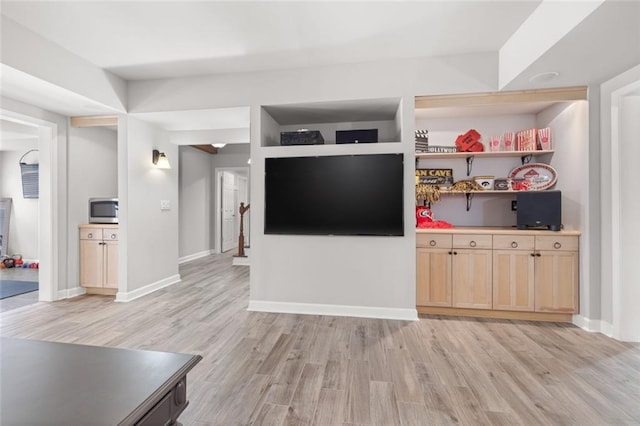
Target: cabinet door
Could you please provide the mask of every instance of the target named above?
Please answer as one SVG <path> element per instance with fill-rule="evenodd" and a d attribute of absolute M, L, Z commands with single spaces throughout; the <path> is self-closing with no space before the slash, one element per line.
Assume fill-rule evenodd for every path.
<path fill-rule="evenodd" d="M 104 261 L 103 257 L 104 253 L 102 244 L 100 240 L 80 240 L 80 285 L 86 287 L 103 287 L 103 277 Z"/>
<path fill-rule="evenodd" d="M 104 287 L 109 288 L 118 288 L 118 243 L 115 241 L 105 241 L 103 246 L 105 251 L 104 278 Z"/>
<path fill-rule="evenodd" d="M 493 255 L 493 309 L 499 310 L 530 311 L 534 311 L 534 272 L 535 258 L 532 251 L 524 250 L 494 250 Z"/>
<path fill-rule="evenodd" d="M 433 249 L 417 248 L 417 289 L 416 298 L 418 306 L 446 306 L 450 307 L 452 302 L 451 295 L 451 258 L 450 249 Z"/>
<path fill-rule="evenodd" d="M 578 306 L 578 280 L 579 262 L 578 251 L 539 251 L 540 256 L 535 257 L 535 312 L 576 313 Z"/>
<path fill-rule="evenodd" d="M 490 250 L 466 250 L 453 248 L 452 279 L 453 307 L 483 309 L 492 309 L 492 259 Z"/>

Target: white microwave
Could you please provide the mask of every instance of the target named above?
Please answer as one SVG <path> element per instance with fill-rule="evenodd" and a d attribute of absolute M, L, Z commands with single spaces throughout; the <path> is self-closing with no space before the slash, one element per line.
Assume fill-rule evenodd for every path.
<path fill-rule="evenodd" d="M 117 224 L 118 222 L 119 203 L 117 198 L 89 198 L 89 223 L 94 223 Z"/>

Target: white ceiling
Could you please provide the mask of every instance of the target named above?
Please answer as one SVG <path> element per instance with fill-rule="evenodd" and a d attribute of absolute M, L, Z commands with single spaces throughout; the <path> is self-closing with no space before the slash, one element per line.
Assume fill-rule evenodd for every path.
<path fill-rule="evenodd" d="M 256 71 L 373 61 L 397 58 L 441 56 L 469 53 L 497 52 L 543 0 L 493 0 L 355 1 L 123 1 L 2 1 L 0 11 L 3 15 L 95 65 L 127 80 L 166 78 L 236 72 Z M 510 83 L 505 89 L 514 90 L 537 88 L 528 80 L 535 72 L 558 71 L 561 75 L 546 86 L 569 86 L 601 82 L 640 62 L 640 1 L 606 0 L 602 6 Z M 3 65 L 1 95 L 66 115 L 92 115 L 109 113 L 108 108 L 57 87 L 50 87 Z M 221 110 L 177 111 L 139 115 L 141 119 L 153 122 L 173 132 L 195 131 L 199 138 L 206 139 L 211 135 L 196 132 L 205 129 L 239 129 L 239 122 L 249 124 L 248 108 L 226 108 Z M 181 145 L 192 135 L 181 133 Z M 273 114 L 284 116 L 287 111 L 274 109 Z M 237 141 L 246 140 L 247 127 Z"/>
<path fill-rule="evenodd" d="M 149 79 L 231 72 L 294 68 L 330 64 L 362 62 L 393 58 L 434 56 L 481 52 L 497 51 L 541 1 L 425 1 L 419 2 L 373 1 L 338 2 L 316 1 L 159 2 L 155 1 L 28 2 L 2 1 L 2 11 L 4 15 L 94 64 L 126 79 Z"/>

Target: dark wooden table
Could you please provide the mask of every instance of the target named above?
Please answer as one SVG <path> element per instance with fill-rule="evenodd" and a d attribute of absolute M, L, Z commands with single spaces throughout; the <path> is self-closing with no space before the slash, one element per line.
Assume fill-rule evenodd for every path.
<path fill-rule="evenodd" d="M 0 425 L 144 425 L 175 424 L 178 417 L 188 404 L 186 397 L 186 374 L 201 360 L 202 356 L 163 352 L 122 349 L 7 338 L 1 338 L 0 343 Z"/>

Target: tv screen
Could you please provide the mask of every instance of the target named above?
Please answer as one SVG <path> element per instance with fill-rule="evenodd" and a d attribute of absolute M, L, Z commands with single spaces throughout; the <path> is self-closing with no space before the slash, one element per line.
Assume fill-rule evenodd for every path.
<path fill-rule="evenodd" d="M 369 235 L 404 236 L 403 211 L 403 154 L 373 154 L 369 155 L 352 155 L 305 157 L 265 158 L 265 234 L 336 235 Z"/>

